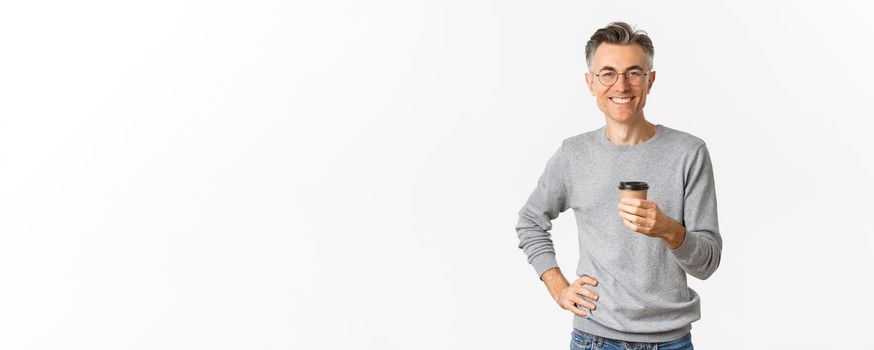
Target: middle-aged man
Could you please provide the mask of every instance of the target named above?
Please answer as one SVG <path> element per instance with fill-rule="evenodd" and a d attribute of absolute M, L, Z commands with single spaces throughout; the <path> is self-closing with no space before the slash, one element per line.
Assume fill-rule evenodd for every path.
<path fill-rule="evenodd" d="M 594 32 L 586 46 L 586 56 L 589 72 L 585 76 L 588 87 L 605 117 L 606 125 L 598 129 L 567 138 L 548 161 L 535 189 L 519 213 L 516 229 L 522 250 L 558 305 L 574 313 L 571 349 L 692 349 L 691 323 L 700 318 L 700 297 L 687 284 L 687 274 L 703 280 L 709 277 L 719 266 L 722 244 L 718 226 L 714 177 L 708 150 L 702 140 L 690 134 L 647 121 L 643 109 L 656 77 L 653 67 L 654 47 L 648 35 L 622 22 L 615 22 Z M 559 269 L 550 235 L 551 221 L 570 208 L 574 209 L 579 237 L 579 260 L 576 270 L 577 279 L 569 284 Z M 618 185 L 627 181 L 643 181 L 649 184 L 647 200 L 620 198 Z"/>

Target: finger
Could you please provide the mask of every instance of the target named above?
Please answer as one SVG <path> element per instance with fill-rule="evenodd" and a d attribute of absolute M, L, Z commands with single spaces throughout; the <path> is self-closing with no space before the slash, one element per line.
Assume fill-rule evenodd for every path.
<path fill-rule="evenodd" d="M 624 212 L 637 215 L 641 215 L 641 217 L 644 210 L 639 207 L 626 204 L 618 204 L 618 209 L 622 212 Z"/>
<path fill-rule="evenodd" d="M 638 206 L 645 209 L 651 209 L 656 207 L 656 206 L 655 202 L 648 200 L 640 200 L 640 204 Z"/>
<path fill-rule="evenodd" d="M 635 215 L 643 217 L 654 218 L 656 217 L 656 210 L 653 208 L 648 209 L 624 204 L 618 204 L 618 208 L 620 212 L 624 212 Z"/>
<path fill-rule="evenodd" d="M 637 232 L 639 232 L 639 226 L 632 223 L 628 220 L 627 219 L 623 219 L 623 224 L 631 230 Z"/>
<path fill-rule="evenodd" d="M 629 214 L 620 214 L 623 218 L 629 221 L 633 224 L 637 226 L 644 227 L 652 227 L 655 223 L 655 219 L 651 218 L 645 217 Z"/>
<path fill-rule="evenodd" d="M 599 295 L 596 293 L 588 289 L 581 287 L 574 289 L 574 292 L 579 295 L 585 296 L 589 299 L 596 301 L 599 299 Z"/>
<path fill-rule="evenodd" d="M 587 317 L 587 314 L 582 309 L 578 307 L 572 302 L 568 301 L 569 305 L 565 306 L 563 304 L 563 308 L 574 313 L 575 314 L 581 317 Z"/>
<path fill-rule="evenodd" d="M 585 284 L 586 284 L 594 286 L 597 286 L 599 282 L 595 279 L 593 277 L 586 275 L 582 275 L 577 281 L 582 282 L 578 285 L 581 286 Z"/>
<path fill-rule="evenodd" d="M 643 217 L 632 214 L 631 214 L 624 212 L 619 212 L 620 216 L 625 219 L 635 224 L 640 224 L 644 221 Z"/>
<path fill-rule="evenodd" d="M 647 226 L 646 223 L 638 225 L 627 220 L 623 220 L 623 224 L 631 230 L 637 233 L 640 233 L 652 237 L 658 237 L 653 233 L 653 229 L 651 226 Z"/>
<path fill-rule="evenodd" d="M 596 309 L 596 305 L 590 302 L 589 302 L 578 296 L 573 298 L 573 301 L 577 307 L 582 307 L 589 310 L 593 310 L 592 311 Z"/>

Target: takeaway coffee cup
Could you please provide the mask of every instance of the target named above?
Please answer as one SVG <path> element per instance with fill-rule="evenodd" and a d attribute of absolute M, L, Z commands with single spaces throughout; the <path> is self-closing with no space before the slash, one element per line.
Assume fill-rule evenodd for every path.
<path fill-rule="evenodd" d="M 620 182 L 619 187 L 620 198 L 631 198 L 646 199 L 647 197 L 648 184 L 645 182 Z"/>

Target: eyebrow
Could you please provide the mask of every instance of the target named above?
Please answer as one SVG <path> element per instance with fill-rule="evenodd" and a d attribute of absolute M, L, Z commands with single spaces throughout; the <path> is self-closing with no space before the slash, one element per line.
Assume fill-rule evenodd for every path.
<path fill-rule="evenodd" d="M 638 70 L 644 70 L 643 67 L 642 67 L 638 65 L 633 65 L 626 68 L 626 72 L 629 70 L 637 69 Z M 614 67 L 610 66 L 603 66 L 600 71 L 608 70 L 615 71 L 617 70 Z"/>

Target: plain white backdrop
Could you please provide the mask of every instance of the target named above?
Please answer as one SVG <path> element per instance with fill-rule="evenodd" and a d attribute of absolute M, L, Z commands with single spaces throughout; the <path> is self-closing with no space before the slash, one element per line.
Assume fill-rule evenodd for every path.
<path fill-rule="evenodd" d="M 468 1 L 79 1 L 3 2 L 0 13 L 0 349 L 566 349 L 573 317 L 554 303 L 517 246 L 516 216 L 561 139 L 601 127 L 605 122 L 584 84 L 584 45 L 595 29 L 621 19 L 649 32 L 655 44 L 657 78 L 646 109 L 649 120 L 697 135 L 707 142 L 714 166 L 724 247 L 721 267 L 709 280 L 690 282 L 702 297 L 703 319 L 693 324 L 693 338 L 698 349 L 840 348 L 858 345 L 872 330 L 872 179 L 872 88 L 870 7 L 862 2 L 703 2 Z M 556 219 L 553 236 L 565 276 L 570 280 L 578 257 L 572 211 Z"/>

